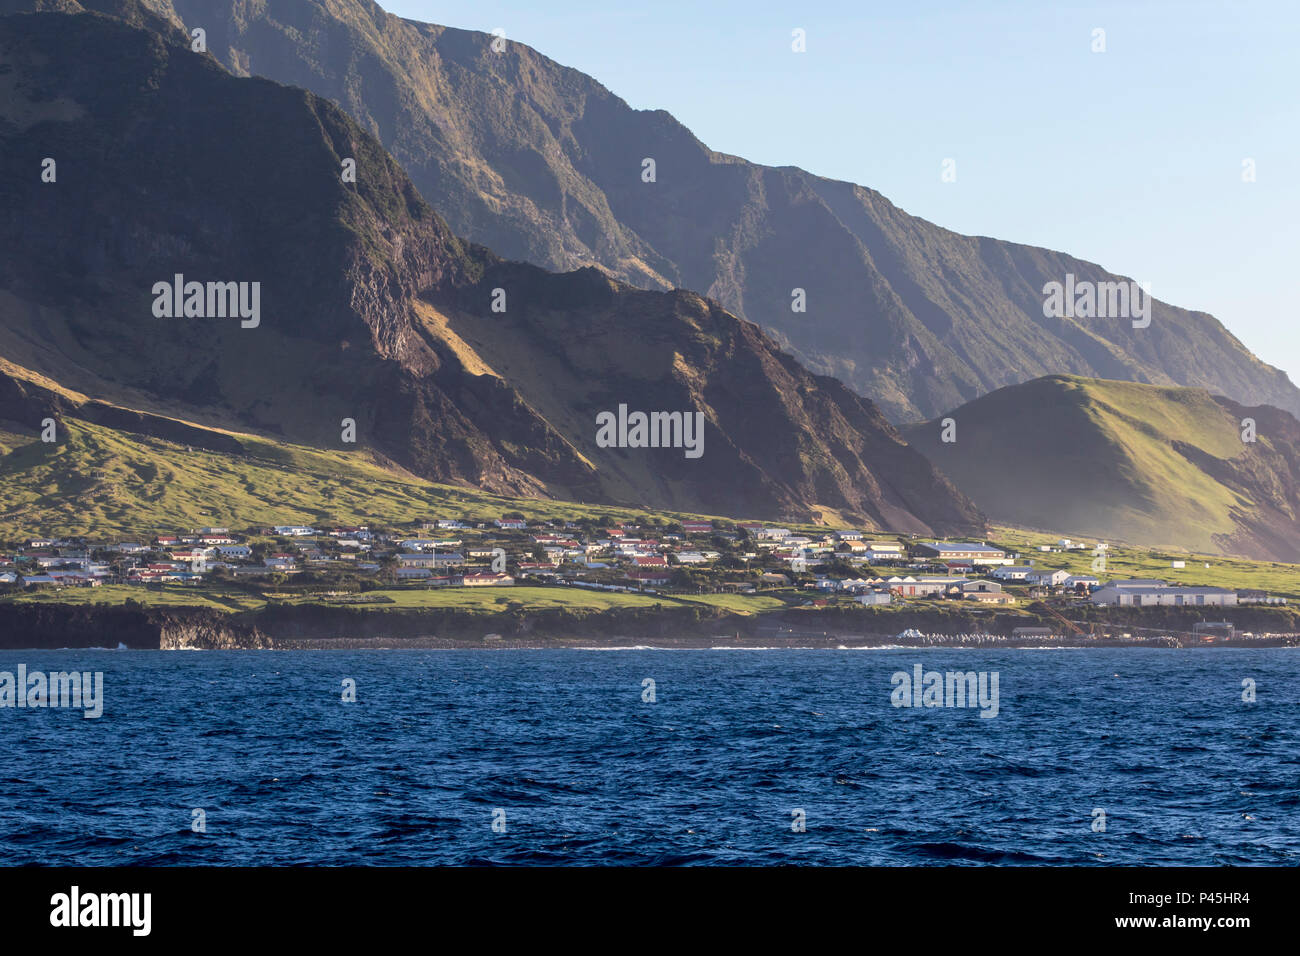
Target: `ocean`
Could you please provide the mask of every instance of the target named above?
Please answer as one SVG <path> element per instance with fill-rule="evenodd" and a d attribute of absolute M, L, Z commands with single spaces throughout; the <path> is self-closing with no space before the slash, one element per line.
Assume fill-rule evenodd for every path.
<path fill-rule="evenodd" d="M 86 718 L 82 709 L 0 706 L 0 860 L 7 865 L 392 865 L 471 864 L 1295 865 L 1300 862 L 1300 651 L 1208 649 L 1182 650 L 526 650 L 242 652 L 0 651 L 0 672 L 103 672 L 102 717 Z M 904 685 L 933 672 L 974 673 L 965 707 L 944 682 L 926 707 L 921 688 L 901 707 Z"/>

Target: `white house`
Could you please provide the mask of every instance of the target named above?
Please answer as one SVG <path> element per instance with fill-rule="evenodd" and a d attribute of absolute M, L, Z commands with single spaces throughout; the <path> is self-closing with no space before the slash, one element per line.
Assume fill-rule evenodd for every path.
<path fill-rule="evenodd" d="M 1034 568 L 1027 566 L 1008 566 L 995 569 L 991 572 L 993 577 L 1005 581 L 1023 581 L 1027 579 L 1028 575 L 1034 572 Z"/>
<path fill-rule="evenodd" d="M 870 558 L 877 558 L 887 560 L 901 560 L 904 556 L 902 545 L 897 542 L 870 541 L 865 543 L 866 555 Z"/>
<path fill-rule="evenodd" d="M 1028 584 L 1039 586 L 1056 586 L 1063 585 L 1070 576 L 1066 570 L 1032 570 L 1025 578 Z"/>
<path fill-rule="evenodd" d="M 417 580 L 430 579 L 433 573 L 427 568 L 419 567 L 400 567 L 394 570 L 396 578 L 400 580 Z"/>
<path fill-rule="evenodd" d="M 276 526 L 272 529 L 276 535 L 288 537 L 297 536 L 311 536 L 317 533 L 314 528 L 303 526 Z"/>
<path fill-rule="evenodd" d="M 465 587 L 488 586 L 514 586 L 514 578 L 506 574 L 494 573 L 472 573 L 464 575 L 462 582 Z"/>
<path fill-rule="evenodd" d="M 401 547 L 410 551 L 423 551 L 436 547 L 437 541 L 433 539 L 411 539 L 400 542 Z"/>

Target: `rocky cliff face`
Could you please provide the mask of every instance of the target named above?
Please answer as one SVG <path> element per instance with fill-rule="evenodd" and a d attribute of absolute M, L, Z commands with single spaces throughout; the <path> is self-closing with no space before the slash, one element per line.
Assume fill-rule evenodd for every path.
<path fill-rule="evenodd" d="M 983 525 L 977 511 L 920 455 L 906 445 L 876 407 L 834 379 L 812 375 L 755 327 L 696 294 L 636 292 L 591 269 L 561 277 L 525 265 L 501 263 L 489 268 L 481 283 L 432 299 L 447 318 L 447 327 L 483 366 L 508 376 L 529 404 L 566 435 L 597 472 L 607 492 L 624 501 L 729 514 L 776 514 L 791 519 L 864 521 L 874 527 L 921 532 L 974 532 Z M 601 447 L 596 423 L 601 415 L 615 416 L 620 408 L 702 415 L 703 442 L 698 459 L 682 448 Z M 511 305 L 505 313 L 489 313 L 479 306 L 491 288 L 508 290 Z"/>
<path fill-rule="evenodd" d="M 142 650 L 250 650 L 382 646 L 432 646 L 460 644 L 495 646 L 483 638 L 490 633 L 509 641 L 536 639 L 610 638 L 618 635 L 659 636 L 708 635 L 751 630 L 754 620 L 708 606 L 667 608 L 623 608 L 600 612 L 552 608 L 526 614 L 512 610 L 490 615 L 459 609 L 430 609 L 377 612 L 309 604 L 266 607 L 259 612 L 229 614 L 209 609 L 0 603 L 0 650 L 95 648 Z"/>
<path fill-rule="evenodd" d="M 976 531 L 983 525 L 978 511 L 903 441 L 873 405 L 833 381 L 811 375 L 755 327 L 695 294 L 639 292 L 591 270 L 558 276 L 508 262 L 456 238 L 379 144 L 336 107 L 304 91 L 229 75 L 212 59 L 108 16 L 41 13 L 0 18 L 0 80 L 8 94 L 0 104 L 0 237 L 13 253 L 0 262 L 0 355 L 14 381 L 56 383 L 81 416 L 130 429 L 174 418 L 346 451 L 345 428 L 354 426 L 356 441 L 424 478 L 479 486 L 502 494 L 552 496 L 739 515 L 841 518 L 904 531 Z M 703 415 L 706 434 L 702 457 L 688 458 L 680 448 L 599 447 L 596 416 L 623 406 L 642 411 Z M 213 313 L 215 283 L 238 285 L 240 314 Z M 58 161 L 55 182 L 39 178 L 46 157 Z"/>
<path fill-rule="evenodd" d="M 121 646 L 135 650 L 251 649 L 271 647 L 271 642 L 256 626 L 215 611 L 191 608 L 162 609 L 120 606 L 0 603 L 0 649 L 117 648 Z"/>
<path fill-rule="evenodd" d="M 465 384 L 455 357 L 416 331 L 412 304 L 419 289 L 469 281 L 472 256 L 429 209 L 386 153 L 338 110 L 308 94 L 262 81 L 238 83 L 209 59 L 169 46 L 151 34 L 99 17 L 36 16 L 7 18 L 0 48 L 11 93 L 0 113 L 6 182 L 0 188 L 0 227 L 13 253 L 0 264 L 4 326 L 0 355 L 91 396 L 168 415 L 187 414 L 205 424 L 233 424 L 329 447 L 340 445 L 342 419 L 352 418 L 361 434 L 400 463 L 431 477 L 470 482 L 505 493 L 538 493 L 546 479 L 523 470 L 486 430 L 460 411 Z M 155 285 L 178 274 L 186 281 L 257 284 L 260 310 L 255 319 L 155 315 Z M 581 465 L 556 450 L 565 443 L 521 407 L 511 409 L 564 476 Z M 59 163 L 54 183 L 42 183 L 23 172 L 49 155 Z M 345 158 L 361 170 L 354 185 L 341 180 Z"/>
<path fill-rule="evenodd" d="M 383 142 L 458 233 L 506 255 L 562 271 L 592 264 L 641 288 L 692 288 L 769 330 L 814 372 L 833 375 L 878 403 L 895 422 L 925 418 L 1002 386 L 1054 373 L 1206 388 L 1247 404 L 1269 403 L 1300 415 L 1300 393 L 1281 371 L 1258 360 L 1212 316 L 1156 302 L 1150 327 L 1135 330 L 1126 319 L 1050 319 L 1043 317 L 1043 285 L 1070 275 L 1093 282 L 1117 279 L 1099 266 L 1055 251 L 954 233 L 907 214 L 872 189 L 788 168 L 765 167 L 713 151 L 664 111 L 636 111 L 597 82 L 513 41 L 496 54 L 487 35 L 403 20 L 367 0 L 283 0 L 271 4 L 232 0 L 149 0 L 135 19 L 205 28 L 210 49 L 230 70 L 302 86 L 334 101 Z M 75 7 L 75 0 L 0 0 L 2 8 Z M 83 0 L 83 6 L 120 13 L 129 0 Z M 807 293 L 807 313 L 792 312 L 791 293 L 798 287 Z M 643 157 L 657 160 L 654 184 L 640 180 Z"/>

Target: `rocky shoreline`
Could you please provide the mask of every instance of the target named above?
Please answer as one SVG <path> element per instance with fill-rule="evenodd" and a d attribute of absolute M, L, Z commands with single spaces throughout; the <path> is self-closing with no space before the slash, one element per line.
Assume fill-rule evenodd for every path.
<path fill-rule="evenodd" d="M 455 610 L 368 611 L 356 608 L 315 605 L 276 605 L 256 612 L 228 613 L 210 609 L 0 603 L 0 649 L 122 648 L 147 650 L 490 649 L 612 649 L 616 648 L 695 649 L 856 649 L 898 647 L 936 649 L 1183 647 L 1202 645 L 1184 635 L 1129 637 L 1035 636 L 971 632 L 947 634 L 933 630 L 911 639 L 845 628 L 843 618 L 829 617 L 811 629 L 807 617 L 792 627 L 784 615 L 743 616 L 708 607 L 647 610 L 641 609 L 583 613 L 553 609 L 529 613 L 484 614 Z M 1213 643 L 1213 647 L 1265 647 L 1300 646 L 1300 634 L 1272 634 Z M 927 621 L 894 615 L 893 625 L 925 627 Z"/>

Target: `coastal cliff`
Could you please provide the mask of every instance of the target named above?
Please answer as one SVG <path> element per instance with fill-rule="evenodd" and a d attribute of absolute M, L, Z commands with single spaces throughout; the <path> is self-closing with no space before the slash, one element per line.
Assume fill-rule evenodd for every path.
<path fill-rule="evenodd" d="M 206 608 L 0 603 L 0 649 L 120 648 L 154 650 L 271 649 L 344 648 L 363 646 L 410 647 L 521 645 L 531 643 L 562 644 L 565 639 L 600 640 L 619 635 L 634 635 L 636 639 L 680 637 L 698 639 L 750 630 L 754 620 L 707 607 L 659 609 L 636 608 L 586 612 L 559 608 L 484 614 L 458 610 L 369 611 L 357 608 L 314 605 L 273 605 L 255 612 L 227 613 Z"/>
<path fill-rule="evenodd" d="M 255 626 L 216 611 L 198 608 L 148 608 L 118 605 L 0 604 L 0 649 L 117 648 L 157 650 L 266 648 L 272 644 Z"/>
<path fill-rule="evenodd" d="M 118 648 L 151 650 L 338 649 L 375 648 L 547 648 L 651 644 L 664 647 L 756 646 L 805 647 L 878 646 L 895 642 L 900 630 L 915 629 L 928 636 L 926 643 L 1037 646 L 1045 642 L 1042 636 L 1016 636 L 1016 627 L 1041 627 L 1055 635 L 1047 643 L 1077 646 L 1188 646 L 1201 643 L 1190 632 L 1203 615 L 1193 608 L 1126 608 L 1109 617 L 1085 608 L 1079 632 L 1065 633 L 1059 619 L 1038 605 L 1025 614 L 982 614 L 974 609 L 892 611 L 883 613 L 854 608 L 795 609 L 760 615 L 740 615 L 710 606 L 611 609 L 602 611 L 570 608 L 514 609 L 489 614 L 457 609 L 380 610 L 313 604 L 275 604 L 256 611 L 229 613 L 208 608 L 17 603 L 0 603 L 0 649 Z M 1252 636 L 1236 640 L 1252 646 L 1294 645 L 1300 635 L 1300 612 L 1290 607 L 1219 608 L 1219 616 Z"/>

